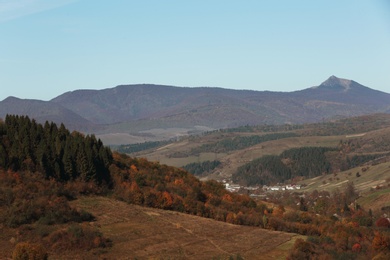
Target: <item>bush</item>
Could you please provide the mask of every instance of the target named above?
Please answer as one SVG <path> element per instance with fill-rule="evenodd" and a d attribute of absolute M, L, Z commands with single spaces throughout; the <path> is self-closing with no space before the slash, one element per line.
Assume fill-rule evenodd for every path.
<path fill-rule="evenodd" d="M 292 251 L 288 257 L 288 259 L 292 260 L 295 259 L 313 259 L 316 254 L 317 254 L 316 251 L 315 247 L 312 243 L 304 241 L 304 240 L 299 238 L 295 241 L 294 246 Z"/>
<path fill-rule="evenodd" d="M 380 217 L 382 218 L 380 218 L 376 221 L 376 225 L 377 227 L 390 228 L 390 221 L 386 218 Z"/>
<path fill-rule="evenodd" d="M 16 245 L 14 250 L 13 252 L 12 259 L 17 260 L 44 260 L 48 259 L 48 255 L 45 248 L 40 244 L 34 244 L 25 242 L 21 242 Z"/>
<path fill-rule="evenodd" d="M 65 229 L 59 230 L 49 235 L 48 240 L 54 250 L 70 250 L 76 248 L 80 249 L 89 250 L 93 248 L 102 247 L 107 247 L 111 246 L 111 241 L 103 237 L 101 233 L 97 230 L 89 226 L 85 225 L 74 224 Z"/>

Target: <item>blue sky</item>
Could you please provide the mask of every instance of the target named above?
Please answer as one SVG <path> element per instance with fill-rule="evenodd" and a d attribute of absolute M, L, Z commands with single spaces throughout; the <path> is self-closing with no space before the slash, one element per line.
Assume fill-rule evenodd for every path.
<path fill-rule="evenodd" d="M 101 89 L 123 84 L 149 83 L 191 87 L 206 86 L 240 89 L 283 91 L 292 91 L 318 85 L 332 75 L 354 80 L 366 86 L 390 93 L 390 1 L 382 0 L 307 1 L 257 0 L 111 0 L 0 0 L 0 101 L 9 96 L 48 100 L 67 91 L 78 89 Z"/>

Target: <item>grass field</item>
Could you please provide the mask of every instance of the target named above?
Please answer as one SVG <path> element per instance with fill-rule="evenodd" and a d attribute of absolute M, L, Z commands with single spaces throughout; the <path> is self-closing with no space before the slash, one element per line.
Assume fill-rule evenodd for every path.
<path fill-rule="evenodd" d="M 97 217 L 96 223 L 105 236 L 113 240 L 113 247 L 93 254 L 99 254 L 101 258 L 114 259 L 227 259 L 231 256 L 235 257 L 240 256 L 246 259 L 285 259 L 295 240 L 302 236 L 280 232 L 274 232 L 254 227 L 239 226 L 175 212 L 141 207 L 102 197 L 85 197 L 72 203 L 75 207 L 87 210 Z"/>
<path fill-rule="evenodd" d="M 270 231 L 256 227 L 240 226 L 176 212 L 136 206 L 105 197 L 83 197 L 71 202 L 71 206 L 79 209 L 83 209 L 91 213 L 96 217 L 96 221 L 82 224 L 92 226 L 102 232 L 103 236 L 112 240 L 112 247 L 88 250 L 52 251 L 48 248 L 49 259 L 194 259 L 227 259 L 241 257 L 245 259 L 285 259 L 292 248 L 296 239 L 305 237 L 296 234 Z M 13 248 L 16 242 L 32 239 L 31 234 L 49 230 L 66 229 L 70 224 L 47 226 L 27 225 L 18 229 L 1 227 L 0 238 L 0 259 L 11 259 Z"/>

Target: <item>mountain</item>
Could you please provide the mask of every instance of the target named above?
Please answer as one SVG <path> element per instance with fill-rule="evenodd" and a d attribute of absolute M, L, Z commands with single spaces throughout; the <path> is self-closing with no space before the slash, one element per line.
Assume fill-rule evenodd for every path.
<path fill-rule="evenodd" d="M 161 129 L 171 129 L 168 138 L 199 129 L 213 129 L 260 124 L 281 124 L 317 122 L 329 119 L 376 113 L 390 113 L 390 94 L 368 88 L 354 81 L 332 76 L 318 86 L 292 92 L 283 92 L 236 90 L 218 88 L 202 87 L 192 88 L 145 84 L 141 85 L 124 85 L 101 90 L 78 90 L 65 93 L 49 101 L 31 106 L 31 100 L 19 100 L 12 98 L 0 102 L 0 117 L 6 113 L 25 113 L 32 117 L 60 121 L 78 126 L 81 131 L 86 129 L 98 134 L 105 134 L 122 133 L 135 135 L 144 134 L 149 135 L 145 140 L 152 136 L 162 139 Z M 56 109 L 49 109 L 49 114 L 46 106 L 52 106 Z M 19 107 L 30 107 L 21 111 Z M 122 139 L 116 142 L 130 142 Z"/>
<path fill-rule="evenodd" d="M 307 89 L 300 91 L 300 94 L 303 94 L 306 98 L 311 99 L 316 99 L 326 101 L 330 101 L 349 104 L 357 104 L 362 105 L 369 106 L 373 109 L 389 108 L 389 94 L 379 91 L 371 89 L 360 84 L 354 81 L 338 78 L 334 76 L 331 77 L 318 86 Z"/>
<path fill-rule="evenodd" d="M 183 88 L 170 86 L 152 85 L 128 85 L 102 90 L 79 90 L 66 93 L 51 100 L 73 111 L 94 122 L 102 124 L 108 124 L 138 120 L 150 120 L 163 119 L 169 121 L 175 121 L 176 125 L 187 125 L 186 119 L 190 119 L 191 125 L 197 124 L 215 125 L 215 127 L 220 127 L 224 125 L 228 125 L 242 118 L 244 122 L 252 121 L 258 121 L 264 118 L 257 113 L 258 108 L 253 108 L 253 104 L 245 104 L 247 99 L 256 92 L 252 91 L 246 91 L 232 90 L 217 88 Z M 266 110 L 260 104 L 254 105 Z"/>
<path fill-rule="evenodd" d="M 42 123 L 46 121 L 52 121 L 58 124 L 63 123 L 70 129 L 77 129 L 83 131 L 88 131 L 88 129 L 95 128 L 94 124 L 77 114 L 70 110 L 65 108 L 59 104 L 53 102 L 37 100 L 27 99 L 21 99 L 14 97 L 9 97 L 4 100 L 0 102 L 0 118 L 5 118 L 6 114 L 27 115 L 31 118 L 34 118 L 37 122 Z"/>

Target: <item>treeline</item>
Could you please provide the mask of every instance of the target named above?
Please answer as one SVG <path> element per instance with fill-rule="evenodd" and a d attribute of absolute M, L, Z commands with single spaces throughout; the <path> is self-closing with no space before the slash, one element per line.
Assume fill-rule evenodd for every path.
<path fill-rule="evenodd" d="M 94 181 L 98 183 L 110 183 L 110 178 L 109 167 L 112 161 L 111 149 L 105 147 L 101 141 L 96 139 L 95 135 L 89 135 L 85 136 L 77 132 L 70 133 L 62 123 L 58 128 L 56 124 L 47 122 L 43 125 L 39 124 L 25 116 L 19 116 L 7 115 L 4 122 L 0 122 L 0 167 L 4 169 L 10 169 L 14 171 L 40 172 L 48 179 L 53 178 L 59 181 L 65 181 L 74 180 L 79 178 L 85 181 Z"/>
<path fill-rule="evenodd" d="M 347 169 L 348 169 L 360 166 L 364 164 L 365 163 L 373 161 L 377 159 L 385 157 L 390 155 L 389 153 L 385 153 L 387 154 L 373 154 L 359 155 L 355 155 L 351 157 L 347 157 L 346 162 L 347 160 Z"/>
<path fill-rule="evenodd" d="M 326 152 L 335 151 L 335 148 L 317 147 L 304 147 L 300 148 L 295 148 L 285 151 L 280 156 L 272 155 L 268 155 L 254 160 L 238 168 L 236 172 L 232 176 L 233 181 L 237 183 L 241 183 L 249 186 L 254 185 L 267 185 L 274 184 L 288 180 L 298 176 L 302 176 L 312 178 L 331 171 L 331 164 L 326 156 Z"/>
<path fill-rule="evenodd" d="M 253 146 L 264 142 L 281 139 L 286 138 L 294 137 L 299 136 L 295 133 L 275 133 L 271 134 L 262 135 L 244 136 L 238 136 L 231 139 L 226 139 L 210 144 L 204 144 L 199 147 L 192 149 L 191 154 L 198 154 L 202 152 L 206 152 L 223 153 L 231 151 L 238 150 Z"/>
<path fill-rule="evenodd" d="M 170 141 L 151 141 L 147 142 L 141 143 L 122 145 L 118 146 L 116 149 L 118 152 L 123 153 L 129 154 L 138 152 L 154 148 L 170 143 Z"/>
<path fill-rule="evenodd" d="M 221 164 L 221 162 L 217 160 L 212 160 L 214 161 L 207 161 L 196 163 L 191 163 L 184 166 L 182 168 L 191 173 L 195 175 L 201 175 L 201 174 L 210 172 L 216 168 Z"/>

